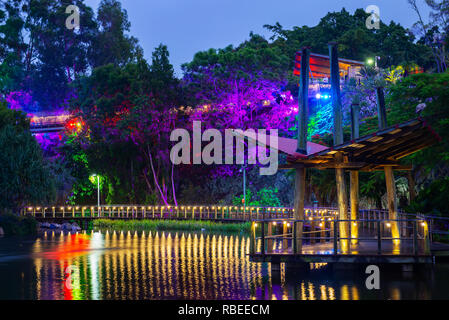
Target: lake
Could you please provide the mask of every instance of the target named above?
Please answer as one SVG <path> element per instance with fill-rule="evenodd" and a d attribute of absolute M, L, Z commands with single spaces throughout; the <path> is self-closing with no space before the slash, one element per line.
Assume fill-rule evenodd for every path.
<path fill-rule="evenodd" d="M 90 233 L 64 234 L 49 231 L 36 238 L 0 238 L 0 299 L 94 300 L 111 299 L 229 299 L 237 300 L 244 299 L 348 300 L 371 299 L 449 299 L 449 265 L 436 265 L 433 270 L 423 273 L 404 273 L 381 269 L 381 290 L 368 290 L 365 285 L 366 275 L 363 270 L 348 272 L 332 272 L 327 264 L 312 264 L 309 271 L 293 272 L 281 268 L 281 272 L 272 273 L 268 264 L 250 263 L 248 256 L 250 241 L 246 235 L 229 235 L 187 232 L 123 232 L 99 231 Z"/>

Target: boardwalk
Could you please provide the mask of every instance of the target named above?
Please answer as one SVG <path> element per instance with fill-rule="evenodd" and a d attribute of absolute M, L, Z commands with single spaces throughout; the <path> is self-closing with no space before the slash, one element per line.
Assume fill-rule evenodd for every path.
<path fill-rule="evenodd" d="M 110 219 L 130 220 L 135 219 L 200 220 L 223 222 L 252 222 L 251 243 L 249 252 L 251 260 L 255 262 L 270 262 L 276 264 L 283 262 L 296 263 L 386 263 L 417 264 L 432 264 L 435 255 L 449 255 L 449 246 L 432 242 L 432 233 L 442 233 L 432 229 L 439 224 L 434 218 L 400 213 L 397 220 L 389 220 L 387 210 L 360 210 L 358 220 L 339 220 L 337 208 L 305 208 L 305 220 L 295 220 L 293 208 L 267 207 L 221 206 L 160 206 L 126 205 L 107 205 L 98 207 L 94 206 L 30 206 L 23 209 L 21 214 L 32 216 L 41 221 L 56 221 Z M 345 225 L 349 233 L 348 239 L 340 236 L 340 225 Z M 399 238 L 392 238 L 392 227 L 399 229 Z M 350 234 L 354 227 L 358 229 L 357 236 Z M 300 225 L 301 235 L 296 234 Z"/>
<path fill-rule="evenodd" d="M 172 219 L 195 220 L 236 221 L 249 221 L 268 218 L 277 219 L 292 219 L 294 211 L 292 208 L 271 207 L 217 206 L 213 205 L 207 206 L 155 206 L 133 205 L 107 205 L 105 206 L 53 206 L 49 207 L 43 206 L 30 206 L 22 209 L 22 215 L 29 215 L 41 220 L 46 219 L 155 219 Z M 335 218 L 337 211 L 332 208 L 310 208 L 305 210 L 308 217 Z M 387 214 L 383 211 L 375 211 L 382 215 Z"/>
<path fill-rule="evenodd" d="M 374 214 L 370 213 L 366 219 L 350 220 L 342 220 L 330 219 L 326 221 L 316 218 L 309 218 L 305 220 L 281 220 L 273 219 L 257 220 L 253 222 L 251 241 L 251 259 L 256 262 L 287 263 L 340 263 L 365 264 L 432 264 L 436 255 L 447 255 L 449 251 L 449 245 L 441 244 L 432 242 L 431 221 L 418 216 L 411 217 L 403 213 L 404 217 L 396 220 L 381 217 L 373 219 Z M 340 225 L 344 225 L 349 230 L 349 224 L 358 228 L 358 237 L 351 235 L 350 231 L 347 239 L 340 236 Z M 399 236 L 392 239 L 392 229 L 395 225 L 399 231 Z M 298 234 L 298 229 L 303 232 Z"/>

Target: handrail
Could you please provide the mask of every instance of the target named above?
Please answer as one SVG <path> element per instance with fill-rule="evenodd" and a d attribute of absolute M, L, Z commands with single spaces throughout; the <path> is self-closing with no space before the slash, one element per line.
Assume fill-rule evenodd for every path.
<path fill-rule="evenodd" d="M 282 251 L 286 251 L 290 254 L 303 254 L 297 251 L 297 247 L 309 243 L 312 247 L 307 249 L 313 249 L 313 244 L 318 241 L 319 243 L 333 242 L 332 250 L 334 255 L 346 254 L 351 251 L 351 246 L 356 245 L 362 242 L 377 242 L 377 253 L 382 255 L 385 246 L 384 241 L 391 241 L 394 245 L 398 245 L 403 241 L 408 242 L 412 242 L 412 246 L 403 248 L 402 251 L 412 249 L 413 255 L 429 254 L 432 240 L 429 230 L 430 226 L 428 222 L 425 218 L 407 219 L 335 219 L 331 221 L 327 221 L 317 228 L 320 230 L 313 230 L 315 226 L 307 219 L 288 219 L 288 229 L 285 223 L 282 229 L 273 224 L 281 219 L 257 219 L 252 222 L 251 247 L 251 253 L 255 254 L 260 251 L 260 254 L 265 255 L 273 252 L 272 245 L 274 241 L 282 241 Z M 351 233 L 351 224 L 353 223 L 364 232 L 354 237 Z M 346 232 L 349 232 L 347 236 L 342 236 L 340 227 L 347 228 Z M 260 236 L 256 236 L 258 224 L 262 224 L 259 230 Z M 279 229 L 283 230 L 281 234 L 273 234 Z M 261 242 L 261 249 L 257 250 L 256 245 Z M 368 224 L 373 224 L 374 228 L 368 229 Z M 297 236 L 299 226 L 302 236 Z M 357 250 L 364 250 L 363 247 L 357 247 Z M 330 228 L 325 227 L 327 222 Z M 315 236 L 316 233 L 320 233 L 320 236 Z M 339 251 L 339 244 L 342 248 Z M 393 234 L 396 229 L 397 234 Z M 421 246 L 418 243 L 423 242 Z M 400 246 L 397 250 L 401 250 Z M 264 244 L 268 241 L 267 245 Z"/>

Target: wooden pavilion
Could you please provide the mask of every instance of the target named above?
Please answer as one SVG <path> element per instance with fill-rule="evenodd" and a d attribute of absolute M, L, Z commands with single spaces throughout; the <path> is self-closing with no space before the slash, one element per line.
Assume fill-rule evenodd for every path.
<path fill-rule="evenodd" d="M 342 59 L 338 58 L 337 43 L 329 43 L 329 57 L 310 53 L 309 48 L 305 47 L 297 55 L 294 73 L 300 76 L 299 93 L 299 106 L 297 151 L 287 156 L 288 163 L 282 167 L 296 170 L 295 191 L 295 219 L 304 220 L 305 177 L 307 168 L 328 169 L 334 169 L 336 174 L 337 196 L 339 213 L 337 218 L 341 221 L 357 220 L 359 211 L 359 171 L 368 171 L 381 170 L 385 172 L 388 201 L 389 218 L 393 221 L 398 219 L 396 192 L 394 176 L 394 170 L 411 170 L 410 166 L 400 165 L 399 160 L 439 141 L 438 135 L 421 119 L 413 120 L 387 128 L 386 111 L 383 88 L 376 88 L 378 107 L 379 131 L 359 138 L 359 108 L 358 101 L 354 101 L 351 107 L 352 119 L 352 140 L 345 142 L 343 137 L 341 96 L 340 87 L 342 78 L 346 75 L 351 76 L 351 68 L 361 68 L 360 62 Z M 308 154 L 307 129 L 309 85 L 310 78 L 330 75 L 334 126 L 333 131 L 334 147 Z M 340 239 L 355 239 L 351 242 L 357 243 L 358 233 L 358 228 L 357 224 L 339 223 Z M 399 244 L 400 234 L 397 223 L 393 222 L 391 229 L 391 239 Z M 344 175 L 346 170 L 350 172 L 350 206 L 349 206 Z M 299 227 L 295 232 L 301 238 L 303 230 Z M 298 239 L 295 247 L 300 248 L 302 244 Z M 343 250 L 346 245 L 342 243 Z"/>

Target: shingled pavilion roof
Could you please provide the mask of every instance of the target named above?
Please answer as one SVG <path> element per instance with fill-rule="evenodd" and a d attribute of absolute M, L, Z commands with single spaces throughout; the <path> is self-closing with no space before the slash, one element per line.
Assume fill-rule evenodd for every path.
<path fill-rule="evenodd" d="M 317 152 L 306 155 L 296 153 L 287 155 L 288 164 L 281 166 L 285 169 L 298 167 L 296 166 L 312 167 L 320 169 L 335 168 L 344 168 L 350 170 L 368 171 L 379 170 L 386 166 L 391 166 L 396 170 L 410 170 L 412 166 L 406 166 L 400 165 L 398 161 L 403 158 L 430 146 L 442 140 L 435 131 L 422 119 L 418 118 L 410 121 L 387 128 L 348 142 Z M 344 163 L 336 162 L 334 155 L 339 152 L 343 153 L 344 159 Z"/>
<path fill-rule="evenodd" d="M 399 160 L 411 154 L 415 153 L 440 141 L 441 139 L 435 131 L 422 119 L 418 118 L 373 133 L 344 143 L 333 147 L 328 147 L 307 141 L 307 155 L 296 152 L 297 146 L 297 140 L 279 137 L 278 142 L 278 146 L 270 146 L 270 140 L 265 137 L 258 135 L 258 140 L 268 147 L 276 148 L 279 151 L 287 155 L 287 163 L 279 166 L 280 169 L 290 169 L 300 167 L 323 169 L 336 168 L 343 168 L 349 170 L 369 171 L 382 170 L 386 166 L 391 166 L 396 170 L 411 170 L 411 166 L 403 165 L 399 164 Z M 344 162 L 336 162 L 334 155 L 339 152 L 343 153 Z M 244 134 L 247 138 L 251 139 L 249 135 Z"/>

